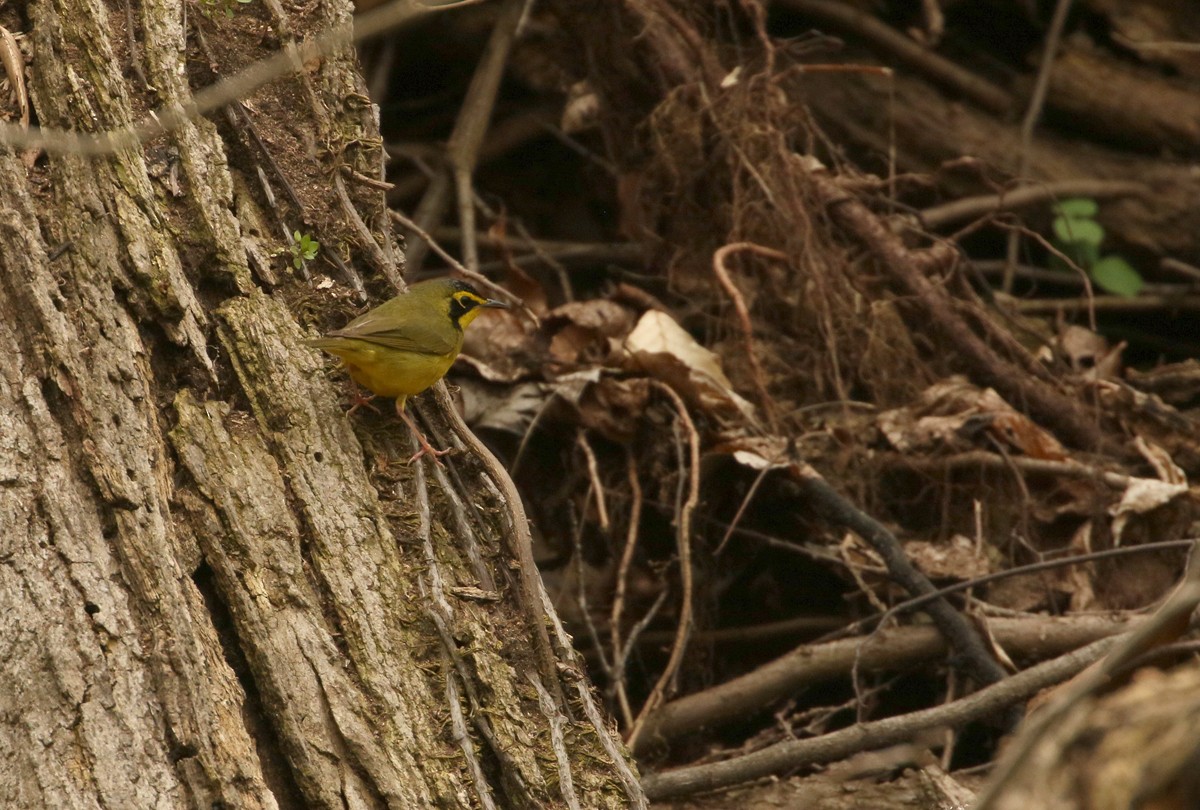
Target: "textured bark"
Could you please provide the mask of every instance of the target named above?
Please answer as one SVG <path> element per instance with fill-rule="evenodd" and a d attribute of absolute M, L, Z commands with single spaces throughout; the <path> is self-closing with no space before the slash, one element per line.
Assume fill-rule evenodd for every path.
<path fill-rule="evenodd" d="M 0 705 L 0 804 L 6 807 L 488 807 L 621 807 L 642 803 L 634 774 L 578 681 L 548 684 L 528 643 L 530 618 L 512 587 L 498 490 L 471 460 L 460 462 L 466 487 L 456 498 L 480 505 L 471 540 L 438 481 L 430 482 L 431 521 L 418 509 L 424 484 L 410 470 L 392 471 L 383 500 L 321 362 L 278 293 L 298 287 L 292 280 L 271 291 L 291 258 L 271 258 L 263 224 L 276 216 L 259 208 L 253 158 L 241 153 L 239 136 L 202 119 L 138 149 L 99 159 L 53 154 L 30 169 L 8 149 L 0 154 L 0 341 L 0 512 Z M 197 53 L 181 7 L 167 0 L 140 3 L 134 32 L 95 1 L 65 0 L 31 5 L 31 92 L 41 125 L 97 131 L 124 126 L 147 110 L 185 100 Z M 376 231 L 369 246 L 330 185 L 342 163 L 367 176 L 379 173 L 379 140 L 351 54 L 342 52 L 250 100 L 257 126 L 307 210 L 289 214 L 316 227 L 325 251 L 367 256 L 377 271 L 394 258 L 390 235 Z M 284 42 L 303 25 L 318 28 L 346 19 L 343 5 L 288 9 L 268 0 L 202 23 L 227 73 L 266 53 L 264 31 Z M 367 228 L 388 221 L 381 192 L 353 186 L 348 193 Z M 131 79 L 131 33 L 146 86 Z M 467 598 L 480 588 L 494 581 L 495 601 Z"/>

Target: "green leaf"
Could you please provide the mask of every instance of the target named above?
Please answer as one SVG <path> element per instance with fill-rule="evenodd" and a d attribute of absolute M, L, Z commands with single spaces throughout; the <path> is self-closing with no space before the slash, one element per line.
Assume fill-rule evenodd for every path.
<path fill-rule="evenodd" d="M 1055 237 L 1062 244 L 1076 244 L 1081 243 L 1097 246 L 1104 240 L 1104 229 L 1099 223 L 1090 219 L 1078 219 L 1066 217 L 1056 217 L 1052 224 Z"/>
<path fill-rule="evenodd" d="M 1063 250 L 1070 259 L 1080 268 L 1088 270 L 1100 260 L 1100 249 L 1098 245 L 1086 242 L 1077 242 L 1062 246 Z"/>
<path fill-rule="evenodd" d="M 1123 297 L 1135 297 L 1144 285 L 1144 280 L 1140 275 L 1122 256 L 1105 256 L 1090 267 L 1090 274 L 1097 285 L 1107 291 Z"/>
<path fill-rule="evenodd" d="M 1087 219 L 1094 218 L 1098 212 L 1098 205 L 1095 200 L 1088 198 L 1069 198 L 1060 201 L 1053 206 L 1053 211 L 1057 216 L 1072 219 Z"/>

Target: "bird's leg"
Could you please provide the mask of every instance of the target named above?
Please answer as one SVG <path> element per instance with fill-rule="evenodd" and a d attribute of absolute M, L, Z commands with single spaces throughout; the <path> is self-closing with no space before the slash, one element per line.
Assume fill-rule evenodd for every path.
<path fill-rule="evenodd" d="M 409 460 L 409 464 L 426 455 L 430 455 L 439 466 L 442 466 L 439 457 L 449 453 L 450 449 L 437 449 L 432 446 L 405 409 L 405 399 L 401 398 L 396 400 L 396 412 L 408 426 L 419 443 L 420 448 Z"/>
<path fill-rule="evenodd" d="M 370 393 L 364 394 L 354 382 L 351 382 L 352 390 L 352 399 L 350 408 L 346 412 L 347 417 L 351 416 L 360 408 L 364 406 L 378 414 L 379 410 L 374 406 L 370 404 L 376 395 Z"/>

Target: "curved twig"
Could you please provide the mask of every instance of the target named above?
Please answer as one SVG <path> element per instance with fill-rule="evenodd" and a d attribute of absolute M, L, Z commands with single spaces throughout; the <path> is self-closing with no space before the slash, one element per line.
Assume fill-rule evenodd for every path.
<path fill-rule="evenodd" d="M 770 258 L 786 262 L 788 258 L 787 253 L 748 242 L 739 242 L 723 246 L 714 252 L 712 263 L 714 272 L 723 288 L 733 302 L 742 330 L 746 353 L 757 393 L 773 433 L 779 433 L 778 418 L 774 402 L 767 390 L 764 371 L 754 351 L 753 326 L 748 308 L 741 293 L 733 282 L 725 263 L 727 257 L 732 253 L 740 251 L 748 251 Z"/>
<path fill-rule="evenodd" d="M 690 548 L 692 515 L 699 501 L 700 452 L 698 433 L 683 401 L 673 388 L 660 381 L 652 381 L 653 385 L 665 393 L 671 400 L 686 431 L 689 449 L 689 474 L 688 495 L 679 513 L 677 534 L 681 587 L 681 603 L 675 640 L 668 661 L 630 731 L 627 741 L 631 748 L 635 746 L 648 717 L 664 702 L 666 690 L 675 677 L 682 662 L 692 628 L 692 599 L 693 583 Z"/>
<path fill-rule="evenodd" d="M 613 659 L 612 675 L 614 691 L 626 728 L 632 727 L 633 719 L 625 684 L 625 667 L 627 659 L 621 636 L 621 628 L 629 574 L 638 537 L 642 506 L 642 494 L 634 455 L 626 449 L 627 476 L 629 481 L 632 499 L 629 512 L 627 534 L 617 572 L 614 598 L 611 611 L 610 631 Z"/>

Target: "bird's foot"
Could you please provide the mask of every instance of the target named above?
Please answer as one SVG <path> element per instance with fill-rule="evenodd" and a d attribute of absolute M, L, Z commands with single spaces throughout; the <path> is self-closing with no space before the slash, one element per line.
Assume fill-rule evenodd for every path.
<path fill-rule="evenodd" d="M 363 406 L 379 415 L 380 410 L 370 403 L 375 398 L 375 394 L 364 394 L 355 388 L 350 408 L 347 410 L 346 415 L 351 416 Z"/>
<path fill-rule="evenodd" d="M 404 408 L 404 399 L 398 399 L 396 405 L 397 414 L 407 425 L 420 446 L 419 450 L 410 458 L 408 463 L 411 464 L 426 455 L 431 456 L 438 466 L 443 466 L 439 458 L 449 453 L 451 449 L 440 449 L 434 448 Z"/>
<path fill-rule="evenodd" d="M 437 449 L 432 446 L 425 437 L 419 434 L 415 434 L 421 447 L 407 462 L 410 464 L 425 456 L 431 456 L 436 464 L 443 467 L 440 457 L 449 454 L 452 449 Z"/>

